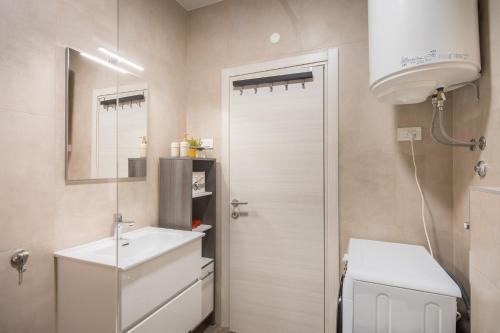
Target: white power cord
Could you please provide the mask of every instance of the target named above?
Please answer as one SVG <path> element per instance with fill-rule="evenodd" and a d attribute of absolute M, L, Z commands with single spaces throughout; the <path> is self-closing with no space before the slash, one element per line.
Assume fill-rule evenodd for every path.
<path fill-rule="evenodd" d="M 434 257 L 433 251 L 430 240 L 427 228 L 427 225 L 425 215 L 425 201 L 422 189 L 418 178 L 416 161 L 415 158 L 414 147 L 413 143 L 414 139 L 414 134 L 409 132 L 408 137 L 409 137 L 412 156 L 413 163 L 414 167 L 414 176 L 415 180 L 421 199 L 421 214 L 423 226 L 428 246 L 431 256 Z"/>
<path fill-rule="evenodd" d="M 423 226 L 428 246 L 431 256 L 434 257 L 433 251 L 429 237 L 427 227 L 425 216 L 425 201 L 422 189 L 418 178 L 417 167 L 415 157 L 413 141 L 415 140 L 414 133 L 408 133 L 408 137 L 409 137 L 413 163 L 414 167 L 414 176 L 421 199 L 421 214 Z M 462 316 L 458 310 L 456 313 L 456 321 L 458 322 Z"/>

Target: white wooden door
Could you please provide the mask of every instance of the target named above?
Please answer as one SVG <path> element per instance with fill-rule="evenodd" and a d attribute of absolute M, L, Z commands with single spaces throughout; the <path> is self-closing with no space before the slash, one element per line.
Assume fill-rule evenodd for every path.
<path fill-rule="evenodd" d="M 284 85 L 274 86 L 272 93 L 268 87 L 259 88 L 256 94 L 253 89 L 245 89 L 242 95 L 239 90 L 232 90 L 230 96 L 229 127 L 230 198 L 249 203 L 240 207 L 240 218 L 230 220 L 230 330 L 239 333 L 317 333 L 324 332 L 324 220 L 324 66 L 304 67 L 254 74 L 249 76 L 232 78 L 236 80 L 313 70 L 312 82 L 290 84 L 287 91 Z"/>

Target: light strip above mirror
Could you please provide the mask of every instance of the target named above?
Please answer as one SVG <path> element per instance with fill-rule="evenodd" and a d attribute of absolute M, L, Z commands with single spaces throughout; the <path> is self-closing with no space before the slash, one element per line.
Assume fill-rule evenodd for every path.
<path fill-rule="evenodd" d="M 118 62 L 121 62 L 126 64 L 140 71 L 144 71 L 144 68 L 112 52 L 104 48 L 101 47 L 97 49 L 99 50 L 99 51 L 109 56 L 114 59 L 118 60 Z"/>
<path fill-rule="evenodd" d="M 109 62 L 89 54 L 84 52 L 80 52 L 80 55 L 100 64 L 117 71 L 123 74 L 129 74 L 129 72 L 122 68 L 109 63 Z"/>

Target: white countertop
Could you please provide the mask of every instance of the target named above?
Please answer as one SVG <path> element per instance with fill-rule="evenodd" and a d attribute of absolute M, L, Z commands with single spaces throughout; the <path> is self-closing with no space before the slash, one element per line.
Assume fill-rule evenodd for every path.
<path fill-rule="evenodd" d="M 153 227 L 146 227 L 122 234 L 123 239 L 117 244 L 116 240 L 112 237 L 107 238 L 55 252 L 54 257 L 59 258 L 107 266 L 113 268 L 117 267 L 121 270 L 128 270 L 142 263 L 174 250 L 186 244 L 204 236 L 204 234 L 199 232 L 186 231 Z"/>

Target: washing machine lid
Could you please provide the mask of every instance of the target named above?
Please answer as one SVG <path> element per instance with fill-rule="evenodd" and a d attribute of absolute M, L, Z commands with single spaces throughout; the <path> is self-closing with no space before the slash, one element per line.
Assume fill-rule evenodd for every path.
<path fill-rule="evenodd" d="M 350 239 L 348 250 L 348 267 L 347 274 L 351 279 L 432 293 L 456 297 L 461 297 L 461 292 L 458 286 L 449 276 L 433 257 L 432 258 L 425 248 L 421 246 L 359 239 Z"/>

